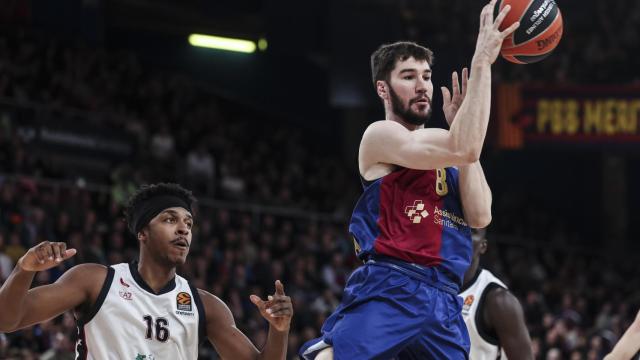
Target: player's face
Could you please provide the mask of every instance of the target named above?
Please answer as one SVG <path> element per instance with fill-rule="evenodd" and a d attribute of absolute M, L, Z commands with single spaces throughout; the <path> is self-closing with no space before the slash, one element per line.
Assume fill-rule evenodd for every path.
<path fill-rule="evenodd" d="M 180 207 L 173 207 L 165 210 L 152 219 L 149 224 L 148 229 L 147 243 L 149 252 L 158 260 L 172 266 L 180 265 L 184 263 L 188 254 L 192 238 L 193 219 L 191 213 L 185 209 Z"/>
<path fill-rule="evenodd" d="M 431 78 L 431 70 L 427 61 L 417 60 L 411 57 L 404 61 L 398 61 L 390 76 L 389 92 L 393 113 L 404 120 L 415 125 L 423 125 L 432 113 L 432 106 L 431 101 L 433 93 L 433 84 Z"/>

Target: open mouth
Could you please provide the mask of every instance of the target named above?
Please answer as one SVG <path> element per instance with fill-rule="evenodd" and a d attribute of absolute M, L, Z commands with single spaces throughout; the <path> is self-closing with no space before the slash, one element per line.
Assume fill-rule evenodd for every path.
<path fill-rule="evenodd" d="M 170 243 L 174 246 L 185 250 L 189 248 L 189 242 L 184 238 L 179 238 L 174 240 Z"/>

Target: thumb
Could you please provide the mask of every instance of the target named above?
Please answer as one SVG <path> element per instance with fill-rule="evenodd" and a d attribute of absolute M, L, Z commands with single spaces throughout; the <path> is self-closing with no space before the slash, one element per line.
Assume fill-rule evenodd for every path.
<path fill-rule="evenodd" d="M 257 295 L 253 295 L 253 293 L 250 297 L 251 302 L 255 304 L 256 306 L 261 307 L 263 302 Z"/>
<path fill-rule="evenodd" d="M 275 284 L 276 292 L 277 295 L 285 295 L 284 288 L 284 287 L 280 280 L 276 280 Z"/>
<path fill-rule="evenodd" d="M 70 258 L 77 254 L 77 250 L 74 248 L 65 250 L 63 256 L 63 260 L 69 259 Z"/>

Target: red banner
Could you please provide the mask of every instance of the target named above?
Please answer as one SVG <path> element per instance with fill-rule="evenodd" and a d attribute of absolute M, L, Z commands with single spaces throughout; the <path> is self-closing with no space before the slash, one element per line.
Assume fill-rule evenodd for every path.
<path fill-rule="evenodd" d="M 498 145 L 503 148 L 521 148 L 529 144 L 596 143 L 640 143 L 640 86 L 585 86 L 577 87 L 502 85 L 498 87 L 496 109 L 498 124 Z"/>

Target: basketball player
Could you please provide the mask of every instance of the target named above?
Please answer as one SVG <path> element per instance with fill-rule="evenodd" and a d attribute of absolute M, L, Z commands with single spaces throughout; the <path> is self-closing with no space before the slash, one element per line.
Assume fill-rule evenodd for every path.
<path fill-rule="evenodd" d="M 293 310 L 290 298 L 285 296 L 282 282 L 275 281 L 275 294 L 265 301 L 254 295 L 250 298 L 270 325 L 267 342 L 261 353 L 236 326 L 231 312 L 219 298 L 203 290 L 196 288 L 175 273 L 176 266 L 185 263 L 191 242 L 194 223 L 191 207 L 195 199 L 189 191 L 175 184 L 158 184 L 142 187 L 130 198 L 126 213 L 127 226 L 138 238 L 140 249 L 139 261 L 131 264 L 119 264 L 108 267 L 97 264 L 81 264 L 70 269 L 52 284 L 29 289 L 35 274 L 53 267 L 75 255 L 76 249 L 67 249 L 65 243 L 43 242 L 30 249 L 18 262 L 13 272 L 0 290 L 0 332 L 13 331 L 45 321 L 71 309 L 75 310 L 79 334 L 76 349 L 77 359 L 198 359 L 198 344 L 207 337 L 223 359 L 285 359 L 288 333 Z"/>
<path fill-rule="evenodd" d="M 480 257 L 487 251 L 487 241 L 484 228 L 472 232 L 473 248 L 473 256 L 471 264 L 464 276 L 464 282 L 460 295 L 463 300 L 462 314 L 468 330 L 471 342 L 470 359 L 477 360 L 514 359 L 533 360 L 533 355 L 531 342 L 525 322 L 522 308 L 516 297 L 508 291 L 506 285 L 487 270 L 480 267 Z"/>
<path fill-rule="evenodd" d="M 633 323 L 628 328 L 610 353 L 604 357 L 604 360 L 628 360 L 633 358 L 640 350 L 640 312 L 639 310 Z"/>
<path fill-rule="evenodd" d="M 466 359 L 468 354 L 469 339 L 461 313 L 461 300 L 458 296 L 463 276 L 471 261 L 470 227 L 484 227 L 490 222 L 491 193 L 478 160 L 480 155 L 489 119 L 491 96 L 491 66 L 499 53 L 503 39 L 517 28 L 518 22 L 501 33 L 498 28 L 509 10 L 506 6 L 494 20 L 492 11 L 496 0 L 492 0 L 481 12 L 480 29 L 471 66 L 471 77 L 467 80 L 467 69 L 462 72 L 462 91 L 458 85 L 457 74 L 453 74 L 453 93 L 442 87 L 445 117 L 450 124 L 450 131 L 423 127 L 430 115 L 433 86 L 431 79 L 432 51 L 413 43 L 401 42 L 383 46 L 373 53 L 371 61 L 374 85 L 385 109 L 385 120 L 372 123 L 364 133 L 359 149 L 359 170 L 363 181 L 364 191 L 353 212 L 349 229 L 355 240 L 356 254 L 367 263 L 356 270 L 347 282 L 341 304 L 322 326 L 322 337 L 307 342 L 299 352 L 304 359 Z"/>

